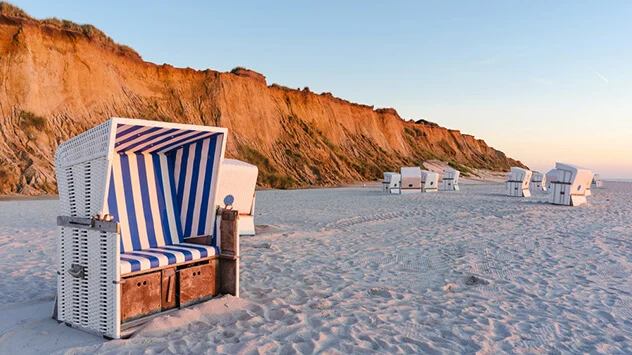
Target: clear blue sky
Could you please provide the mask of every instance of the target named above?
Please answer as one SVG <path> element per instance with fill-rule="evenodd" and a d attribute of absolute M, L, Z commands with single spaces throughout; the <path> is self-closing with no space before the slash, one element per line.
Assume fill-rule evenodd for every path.
<path fill-rule="evenodd" d="M 238 65 L 249 67 L 267 76 L 268 82 L 294 87 L 308 86 L 315 92 L 329 91 L 342 98 L 379 107 L 394 107 L 406 119 L 424 118 L 486 140 L 491 145 L 537 170 L 548 171 L 556 160 L 585 166 L 609 178 L 632 177 L 632 1 L 474 1 L 448 2 L 320 1 L 129 1 L 13 0 L 15 4 L 37 18 L 56 17 L 97 26 L 118 42 L 133 47 L 148 61 L 183 67 L 227 71 Z"/>

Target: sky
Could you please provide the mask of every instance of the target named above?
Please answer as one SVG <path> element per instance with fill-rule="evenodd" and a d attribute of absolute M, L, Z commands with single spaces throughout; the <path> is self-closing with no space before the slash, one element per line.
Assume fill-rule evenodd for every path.
<path fill-rule="evenodd" d="M 403 118 L 416 120 L 422 118 L 477 137 L 533 169 L 546 172 L 558 161 L 587 167 L 607 178 L 632 178 L 632 10 L 632 1 L 451 1 L 235 1 L 148 1 L 12 0 L 14 4 L 36 18 L 56 17 L 95 25 L 119 43 L 131 46 L 147 61 L 183 67 L 228 71 L 237 66 L 245 66 L 265 75 L 268 82 L 297 88 L 307 86 L 314 92 L 331 92 L 336 96 L 358 103 L 395 108 Z"/>

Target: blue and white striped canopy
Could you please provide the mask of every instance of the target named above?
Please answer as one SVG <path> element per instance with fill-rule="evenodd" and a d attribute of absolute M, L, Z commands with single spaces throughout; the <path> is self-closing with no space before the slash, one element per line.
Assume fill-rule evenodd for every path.
<path fill-rule="evenodd" d="M 206 235 L 214 235 L 215 209 L 215 194 L 219 166 L 223 151 L 224 131 L 198 130 L 196 126 L 178 125 L 178 128 L 157 126 L 152 121 L 152 125 L 134 124 L 119 124 L 115 127 L 116 131 L 113 153 L 111 159 L 111 174 L 107 194 L 105 212 L 114 216 L 114 220 L 119 222 L 121 230 L 121 253 L 129 252 L 183 243 L 185 238 Z"/>

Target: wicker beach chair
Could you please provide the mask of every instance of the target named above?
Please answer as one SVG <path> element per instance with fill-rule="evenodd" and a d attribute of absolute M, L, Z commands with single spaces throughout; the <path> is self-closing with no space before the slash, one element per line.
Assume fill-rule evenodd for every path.
<path fill-rule="evenodd" d="M 460 172 L 454 169 L 448 168 L 444 170 L 444 177 L 441 184 L 441 191 L 459 191 L 460 189 L 459 184 L 459 180 Z"/>
<path fill-rule="evenodd" d="M 438 191 L 438 174 L 434 172 L 423 170 L 422 173 L 422 191 L 425 192 L 434 192 Z"/>
<path fill-rule="evenodd" d="M 577 206 L 587 203 L 587 192 L 593 179 L 594 174 L 589 170 L 572 165 L 560 163 L 556 163 L 557 176 L 557 180 L 551 183 L 550 199 L 550 203 L 558 205 Z"/>
<path fill-rule="evenodd" d="M 400 189 L 401 175 L 397 173 L 393 172 L 384 172 L 384 179 L 382 183 L 382 192 L 387 193 L 400 194 Z"/>
<path fill-rule="evenodd" d="M 400 194 L 421 193 L 421 169 L 418 167 L 400 167 L 401 180 L 400 189 Z"/>
<path fill-rule="evenodd" d="M 546 182 L 546 176 L 543 174 L 538 172 L 534 172 L 532 176 L 530 184 L 529 183 L 529 188 L 532 193 L 540 193 L 545 192 L 547 191 Z"/>
<path fill-rule="evenodd" d="M 255 235 L 254 213 L 256 196 L 255 191 L 257 181 L 258 171 L 257 166 L 241 161 L 233 159 L 224 159 L 220 171 L 220 178 L 218 192 L 219 201 L 223 201 L 228 196 L 233 196 L 232 208 L 238 211 L 239 215 L 239 231 L 240 235 Z"/>
<path fill-rule="evenodd" d="M 217 189 L 219 172 L 225 149 L 227 129 L 221 128 L 118 118 L 113 118 L 59 145 L 55 158 L 56 170 L 62 214 L 58 219 L 58 281 L 56 317 L 59 322 L 110 338 L 124 337 L 153 315 L 187 306 L 207 299 L 221 293 L 239 294 L 239 257 L 238 216 L 236 211 L 218 209 Z"/>
<path fill-rule="evenodd" d="M 511 172 L 507 174 L 506 188 L 506 192 L 507 196 L 518 197 L 530 197 L 529 185 L 531 180 L 532 175 L 532 171 L 526 169 L 515 167 L 511 167 Z"/>

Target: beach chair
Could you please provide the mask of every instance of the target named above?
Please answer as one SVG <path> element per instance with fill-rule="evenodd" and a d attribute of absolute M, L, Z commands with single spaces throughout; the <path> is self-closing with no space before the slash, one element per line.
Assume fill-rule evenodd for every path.
<path fill-rule="evenodd" d="M 444 170 L 444 177 L 442 181 L 441 188 L 442 191 L 460 191 L 459 184 L 459 180 L 460 172 L 454 169 L 448 168 Z"/>
<path fill-rule="evenodd" d="M 402 167 L 400 170 L 401 179 L 400 190 L 400 194 L 421 193 L 421 182 L 422 176 L 420 167 Z"/>
<path fill-rule="evenodd" d="M 557 177 L 557 181 L 551 183 L 550 203 L 558 205 L 577 206 L 587 203 L 586 196 L 586 192 L 592 181 L 594 174 L 589 170 L 568 164 L 556 163 Z"/>
<path fill-rule="evenodd" d="M 255 191 L 257 181 L 258 171 L 257 166 L 241 161 L 233 159 L 224 159 L 220 171 L 220 175 L 218 191 L 218 200 L 222 201 L 229 196 L 233 196 L 232 208 L 238 211 L 239 215 L 239 231 L 240 235 L 255 235 L 254 213 L 256 196 Z"/>
<path fill-rule="evenodd" d="M 507 174 L 506 188 L 506 192 L 507 196 L 518 197 L 530 197 L 529 185 L 531 180 L 532 175 L 531 171 L 526 169 L 515 167 L 511 167 L 511 172 Z"/>
<path fill-rule="evenodd" d="M 422 192 L 434 192 L 438 191 L 438 174 L 434 172 L 423 170 L 422 173 Z"/>
<path fill-rule="evenodd" d="M 602 188 L 603 186 L 603 182 L 600 178 L 600 176 L 599 174 L 595 174 L 592 181 L 591 186 L 591 188 Z"/>
<path fill-rule="evenodd" d="M 239 296 L 239 244 L 237 211 L 217 207 L 225 203 L 217 200 L 218 172 L 224 156 L 227 133 L 225 128 L 210 127 L 118 118 L 113 118 L 59 145 L 55 157 L 55 164 L 62 215 L 58 217 L 58 254 L 56 319 L 68 325 L 109 338 L 123 338 L 154 315 L 178 309 L 226 293 Z"/>
<path fill-rule="evenodd" d="M 384 179 L 382 183 L 382 192 L 387 193 L 400 194 L 400 187 L 401 175 L 397 173 L 393 172 L 384 172 Z"/>
<path fill-rule="evenodd" d="M 551 189 L 551 185 L 552 183 L 557 181 L 557 169 L 551 169 L 550 171 L 545 174 L 546 184 L 546 189 L 549 190 Z"/>
<path fill-rule="evenodd" d="M 546 176 L 543 174 L 538 172 L 534 172 L 532 176 L 530 184 L 529 183 L 529 188 L 532 193 L 539 193 L 544 192 L 547 190 L 546 183 Z"/>

